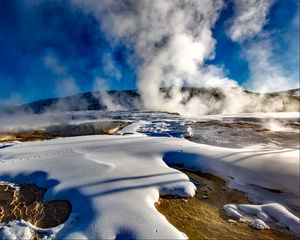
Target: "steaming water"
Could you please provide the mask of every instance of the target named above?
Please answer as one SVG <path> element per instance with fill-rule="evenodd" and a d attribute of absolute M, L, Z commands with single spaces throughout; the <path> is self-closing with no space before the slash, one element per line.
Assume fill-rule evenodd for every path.
<path fill-rule="evenodd" d="M 135 131 L 129 130 L 126 133 L 126 128 L 119 133 L 122 134 L 139 133 L 151 136 L 161 136 L 186 138 L 194 142 L 225 147 L 238 148 L 258 144 L 270 144 L 281 147 L 290 147 L 295 148 L 299 147 L 299 118 L 295 118 L 294 114 L 289 113 L 280 115 L 276 114 L 261 115 L 257 114 L 242 116 L 224 116 L 220 115 L 216 116 L 205 116 L 197 118 L 186 117 L 170 113 L 164 112 L 134 111 L 87 111 L 82 112 L 69 112 L 65 117 L 73 122 L 98 121 L 122 121 L 136 124 Z M 277 128 L 273 129 L 275 123 Z"/>
<path fill-rule="evenodd" d="M 296 114 L 286 113 L 264 114 L 258 113 L 239 115 L 216 115 L 204 116 L 197 118 L 187 117 L 175 114 L 165 112 L 145 111 L 75 111 L 77 112 L 54 113 L 49 116 L 43 115 L 29 115 L 14 122 L 11 121 L 6 124 L 2 124 L 1 132 L 16 132 L 28 129 L 29 130 L 49 129 L 49 127 L 70 124 L 88 124 L 110 122 L 116 122 L 130 124 L 116 134 L 133 134 L 137 133 L 152 136 L 160 136 L 185 138 L 194 142 L 218 146 L 234 148 L 241 148 L 247 146 L 259 144 L 270 144 L 281 147 L 290 147 L 295 148 L 299 147 L 299 128 L 300 124 Z M 130 126 L 131 123 L 135 125 L 134 130 Z M 82 135 L 91 134 L 82 132 Z M 62 136 L 69 136 L 67 133 Z"/>

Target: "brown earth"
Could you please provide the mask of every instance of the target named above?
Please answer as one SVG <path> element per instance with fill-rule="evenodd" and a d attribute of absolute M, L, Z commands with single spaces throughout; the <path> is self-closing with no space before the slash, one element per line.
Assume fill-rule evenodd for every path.
<path fill-rule="evenodd" d="M 0 133 L 0 143 L 16 141 L 32 141 L 41 140 L 45 140 L 53 138 L 53 137 L 44 131 L 23 131 L 25 132 L 11 133 Z"/>
<path fill-rule="evenodd" d="M 10 142 L 15 141 L 22 141 L 20 142 L 29 141 L 45 140 L 52 139 L 58 137 L 83 136 L 81 135 L 113 135 L 128 124 L 124 122 L 90 122 L 92 123 L 75 124 L 71 124 L 51 126 L 44 129 L 38 130 L 32 130 L 13 132 L 8 132 L 0 133 L 0 143 Z"/>
<path fill-rule="evenodd" d="M 35 226 L 42 228 L 49 228 L 57 226 L 62 223 L 66 221 L 70 214 L 72 209 L 69 201 L 59 200 L 47 202 L 43 202 L 43 197 L 46 189 L 39 188 L 33 184 L 27 184 L 13 185 L 5 183 L 0 183 L 0 222 L 8 222 L 14 220 L 20 220 L 22 219 L 29 222 Z"/>
<path fill-rule="evenodd" d="M 192 198 L 187 199 L 167 197 L 160 198 L 158 203 L 156 204 L 156 208 L 166 217 L 168 221 L 178 229 L 186 234 L 191 239 L 268 239 L 272 240 L 279 239 L 300 239 L 292 235 L 285 229 L 280 229 L 274 225 L 270 226 L 272 228 L 277 228 L 270 230 L 256 230 L 250 227 L 248 224 L 239 222 L 234 219 L 230 220 L 222 209 L 224 204 L 231 203 L 250 203 L 243 193 L 226 187 L 226 182 L 219 178 L 212 175 L 189 171 L 183 171 L 191 178 L 198 182 L 196 195 Z"/>

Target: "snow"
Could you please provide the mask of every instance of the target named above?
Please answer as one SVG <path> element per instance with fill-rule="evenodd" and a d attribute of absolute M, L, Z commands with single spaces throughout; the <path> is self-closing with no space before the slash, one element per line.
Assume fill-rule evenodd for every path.
<path fill-rule="evenodd" d="M 253 219 L 252 223 L 251 221 L 251 226 L 255 229 L 261 230 L 264 229 L 269 229 L 269 228 L 268 224 L 267 226 L 265 222 L 260 219 Z"/>
<path fill-rule="evenodd" d="M 60 200 L 69 200 L 72 206 L 72 213 L 67 221 L 63 224 L 51 229 L 38 229 L 23 221 L 16 221 L 0 226 L 0 235 L 11 239 L 29 236 L 34 231 L 43 232 L 48 238 L 92 239 L 138 238 L 143 239 L 183 239 L 187 237 L 168 222 L 165 217 L 158 212 L 154 206 L 160 195 L 176 195 L 184 197 L 192 197 L 195 193 L 196 187 L 185 174 L 168 166 L 167 164 L 181 164 L 188 168 L 192 168 L 219 176 L 228 181 L 229 187 L 241 190 L 251 199 L 261 205 L 228 204 L 223 207 L 228 215 L 250 223 L 255 228 L 267 228 L 270 221 L 276 221 L 278 225 L 289 228 L 293 233 L 299 234 L 299 218 L 292 213 L 299 210 L 299 149 L 291 148 L 283 148 L 262 144 L 236 149 L 194 143 L 182 138 L 161 137 L 161 134 L 172 132 L 176 127 L 178 136 L 184 135 L 184 126 L 182 118 L 175 116 L 168 116 L 164 120 L 150 119 L 133 123 L 122 130 L 115 136 L 84 136 L 63 138 L 37 142 L 13 143 L 0 147 L 0 180 L 14 183 L 31 182 L 48 189 L 45 195 L 45 201 Z M 148 136 L 150 131 L 156 131 L 155 137 Z M 132 114 L 131 118 L 140 118 L 138 114 Z M 274 189 L 282 193 L 277 193 L 267 189 Z"/>
<path fill-rule="evenodd" d="M 33 236 L 33 230 L 29 228 L 27 224 L 25 222 L 21 221 L 12 221 L 2 227 L 0 223 L 0 239 L 11 239 L 15 240 L 20 239 L 31 239 Z"/>
<path fill-rule="evenodd" d="M 239 213 L 237 205 L 233 204 L 227 204 L 223 206 L 223 208 L 225 211 L 227 215 L 227 216 L 239 219 L 242 219 L 243 217 L 244 216 L 240 213 Z"/>
<path fill-rule="evenodd" d="M 143 134 L 144 136 L 147 134 L 139 133 L 138 132 L 138 131 L 141 127 L 143 125 L 149 123 L 145 121 L 141 121 L 139 122 L 134 123 L 127 125 L 129 126 L 126 126 L 122 129 L 118 131 L 118 134 L 123 135 L 127 135 L 131 134 L 140 135 L 142 136 Z"/>
<path fill-rule="evenodd" d="M 241 221 L 248 221 L 253 228 L 258 229 L 267 229 L 270 227 L 266 223 L 275 221 L 277 225 L 282 227 L 286 227 L 292 232 L 297 235 L 300 235 L 300 221 L 298 217 L 293 214 L 285 207 L 277 203 L 268 203 L 260 205 L 248 204 L 226 204 L 223 208 L 228 216 L 232 217 L 237 218 Z"/>
<path fill-rule="evenodd" d="M 266 148 L 266 146 L 255 146 L 239 149 L 224 148 L 198 144 L 191 144 L 185 151 L 179 152 L 174 151 L 168 152 L 164 155 L 165 162 L 169 164 L 182 164 L 188 168 L 192 168 L 219 176 L 225 179 L 229 182 L 229 187 L 241 190 L 246 193 L 249 198 L 257 202 L 274 201 L 287 205 L 295 209 L 299 210 L 299 149 L 280 149 Z M 281 191 L 281 194 L 271 192 L 265 189 L 275 189 Z"/>
<path fill-rule="evenodd" d="M 65 226 L 68 230 L 54 232 L 53 236 L 76 239 L 80 238 L 93 239 L 112 239 L 129 233 L 138 238 L 159 239 L 164 238 L 181 239 L 187 237 L 174 227 L 155 209 L 154 204 L 160 195 L 194 196 L 196 189 L 185 174 L 168 167 L 162 160 L 162 154 L 165 149 L 173 149 L 172 144 L 164 139 L 153 139 L 148 137 L 126 136 L 85 136 L 87 137 L 64 138 L 40 142 L 22 143 L 1 150 L 1 157 L 2 161 L 0 170 L 1 180 L 12 182 L 34 182 L 40 187 L 44 187 L 48 189 L 45 195 L 45 201 L 60 199 L 68 199 L 71 203 L 73 211 L 78 220 L 78 225 L 71 227 Z"/>
<path fill-rule="evenodd" d="M 225 114 L 207 115 L 200 118 L 212 119 L 216 119 L 233 118 L 250 118 L 267 119 L 272 118 L 281 119 L 294 118 L 296 119 L 300 117 L 300 112 L 253 112 L 249 113 L 245 113 L 229 114 Z"/>

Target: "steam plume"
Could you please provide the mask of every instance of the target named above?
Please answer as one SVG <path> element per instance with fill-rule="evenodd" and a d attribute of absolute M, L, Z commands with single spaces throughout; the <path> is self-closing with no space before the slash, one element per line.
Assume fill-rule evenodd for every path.
<path fill-rule="evenodd" d="M 267 16 L 269 9 L 272 4 L 273 0 L 235 0 L 235 13 L 232 22 L 231 26 L 229 29 L 228 33 L 230 37 L 233 41 L 241 42 L 256 35 L 260 32 L 267 21 Z"/>
<path fill-rule="evenodd" d="M 188 114 L 206 113 L 210 107 L 218 104 L 206 95 L 201 99 L 194 97 L 187 102 L 188 94 L 180 92 L 183 86 L 204 87 L 224 87 L 230 89 L 238 86 L 236 82 L 225 77 L 221 68 L 205 64 L 206 60 L 214 57 L 214 51 L 216 42 L 211 31 L 223 6 L 222 0 L 214 1 L 207 0 L 201 1 L 194 0 L 190 1 L 169 0 L 165 1 L 125 1 L 119 2 L 105 1 L 100 5 L 95 1 L 75 1 L 80 7 L 96 15 L 99 19 L 104 30 L 111 37 L 112 41 L 120 41 L 135 49 L 137 56 L 141 59 L 142 63 L 138 70 L 138 86 L 145 108 L 173 111 Z M 168 98 L 165 92 L 161 91 L 162 88 L 168 89 Z"/>
<path fill-rule="evenodd" d="M 98 19 L 101 34 L 108 40 L 111 49 L 118 45 L 125 45 L 128 49 L 133 50 L 136 61 L 127 61 L 139 63 L 134 66 L 138 79 L 137 85 L 144 107 L 148 109 L 171 111 L 189 115 L 195 115 L 213 113 L 233 113 L 247 111 L 258 111 L 265 110 L 262 98 L 249 95 L 245 93 L 235 80 L 229 79 L 226 75 L 226 70 L 219 66 L 207 64 L 207 60 L 214 59 L 216 41 L 213 36 L 212 30 L 221 12 L 226 5 L 222 0 L 128 0 L 120 1 L 102 0 L 100 4 L 99 0 L 72 0 L 66 5 L 80 16 L 89 17 L 93 24 L 83 24 L 85 30 L 89 25 L 93 30 Z M 279 61 L 274 58 L 272 37 L 264 28 L 268 22 L 268 14 L 274 0 L 234 0 L 233 15 L 229 21 L 227 32 L 230 39 L 240 45 L 245 58 L 248 61 L 251 75 L 247 87 L 262 91 L 274 91 L 284 87 L 288 88 L 295 86 L 294 78 L 285 72 Z M 72 73 L 78 66 L 95 64 L 82 64 L 83 60 L 74 65 L 65 63 L 63 55 L 49 50 L 44 58 L 44 65 L 51 70 L 52 74 L 57 81 L 57 95 L 71 94 L 81 90 L 76 84 L 76 74 Z M 89 80 L 96 79 L 93 90 L 100 91 L 99 102 L 104 103 L 110 111 L 119 109 L 121 104 L 106 94 L 102 73 L 106 76 L 118 81 L 124 77 L 118 68 L 111 53 L 105 53 L 102 57 L 102 70 L 93 74 Z M 181 90 L 185 87 L 194 87 L 217 88 L 223 98 L 217 98 L 208 93 L 203 92 L 197 95 Z M 268 110 L 283 109 L 274 103 Z M 88 31 L 87 36 L 92 35 L 93 31 Z M 96 37 L 87 42 L 94 43 Z M 64 103 L 59 104 L 58 108 L 64 107 Z M 80 40 L 80 36 L 75 34 L 75 38 Z M 77 15 L 71 15 L 72 21 Z M 63 93 L 59 92 L 63 86 Z M 89 57 L 91 52 L 87 51 Z M 96 49 L 102 45 L 97 45 Z"/>
<path fill-rule="evenodd" d="M 281 90 L 285 90 L 297 87 L 299 88 L 299 74 L 296 76 L 286 71 L 281 65 L 282 59 L 279 59 L 274 52 L 276 52 L 276 44 L 274 38 L 281 33 L 271 33 L 263 29 L 268 22 L 268 18 L 267 18 L 270 8 L 274 2 L 273 0 L 235 0 L 234 16 L 231 20 L 232 24 L 228 30 L 228 34 L 231 39 L 240 44 L 244 55 L 249 64 L 250 72 L 250 77 L 245 85 L 246 85 L 248 89 L 261 92 L 273 92 Z M 298 41 L 299 37 L 299 24 L 298 26 L 298 38 L 289 39 L 288 43 L 295 46 L 294 50 L 288 50 L 291 52 L 297 51 L 299 56 L 299 45 Z M 299 19 L 299 12 L 294 19 Z M 290 62 L 289 58 L 285 60 Z"/>

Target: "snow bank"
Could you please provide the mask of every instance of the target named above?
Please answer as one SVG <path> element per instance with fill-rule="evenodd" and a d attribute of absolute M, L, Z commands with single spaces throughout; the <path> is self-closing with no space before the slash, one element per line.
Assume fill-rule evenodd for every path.
<path fill-rule="evenodd" d="M 68 224 L 52 230 L 52 236 L 58 238 L 112 239 L 118 238 L 163 239 L 182 239 L 187 237 L 174 227 L 155 209 L 154 204 L 161 195 L 193 196 L 196 189 L 186 175 L 177 170 L 170 168 L 165 164 L 179 164 L 217 175 L 229 181 L 231 187 L 242 189 L 251 198 L 262 204 L 271 200 L 296 210 L 299 209 L 299 150 L 291 149 L 281 149 L 264 146 L 254 146 L 250 148 L 232 149 L 211 146 L 193 143 L 184 139 L 175 138 L 138 136 L 133 134 L 120 136 L 90 136 L 63 138 L 40 142 L 22 143 L 0 149 L 0 180 L 12 182 L 33 182 L 40 186 L 48 189 L 45 195 L 46 200 L 66 199 L 71 202 L 73 212 Z M 293 224 L 283 217 L 291 216 L 285 211 L 269 212 L 266 207 L 262 207 L 262 212 L 284 224 L 294 231 L 294 225 L 299 219 L 295 218 Z M 262 226 L 262 221 L 255 221 L 256 226 Z"/>
<path fill-rule="evenodd" d="M 273 201 L 283 204 L 295 210 L 299 210 L 299 149 L 287 149 L 261 145 L 237 149 L 217 147 L 199 144 L 191 144 L 186 147 L 184 151 L 171 151 L 166 153 L 163 157 L 164 161 L 168 164 L 181 164 L 186 167 L 199 170 L 203 172 L 211 173 L 223 178 L 229 182 L 229 187 L 240 190 L 246 193 L 249 198 L 258 203 L 263 203 Z"/>
<path fill-rule="evenodd" d="M 139 128 L 145 124 L 146 124 L 149 122 L 141 121 L 139 122 L 132 123 L 127 126 L 126 126 L 122 129 L 118 131 L 118 134 L 123 135 L 129 135 L 133 134 L 142 136 L 146 136 L 146 134 L 140 133 L 138 132 Z"/>
<path fill-rule="evenodd" d="M 28 226 L 25 222 L 21 221 L 12 221 L 5 225 L 1 224 L 0 225 L 0 239 L 15 239 L 13 240 L 22 239 L 32 239 L 34 231 L 28 227 Z"/>
<path fill-rule="evenodd" d="M 226 204 L 223 208 L 228 216 L 232 217 L 237 218 L 241 221 L 249 222 L 252 227 L 256 229 L 262 229 L 269 228 L 266 223 L 275 221 L 278 226 L 288 228 L 292 232 L 300 236 L 300 222 L 299 218 L 292 214 L 288 209 L 281 205 L 277 203 L 269 203 L 261 205 L 243 204 Z"/>
<path fill-rule="evenodd" d="M 154 206 L 160 195 L 177 195 L 187 197 L 194 196 L 196 188 L 187 176 L 179 171 L 168 167 L 162 160 L 162 152 L 166 149 L 173 149 L 166 139 L 154 139 L 147 137 L 125 136 L 86 136 L 51 140 L 40 142 L 22 143 L 1 149 L 1 163 L 0 172 L 1 180 L 11 182 L 34 182 L 40 187 L 49 189 L 45 194 L 45 201 L 61 199 L 69 200 L 72 206 L 72 218 L 77 221 L 69 220 L 65 225 L 59 228 L 51 229 L 51 234 L 54 238 L 87 239 L 109 239 L 133 237 L 143 239 L 163 239 L 167 238 L 178 239 L 186 238 L 186 235 L 180 232 L 174 227 L 158 212 Z"/>

